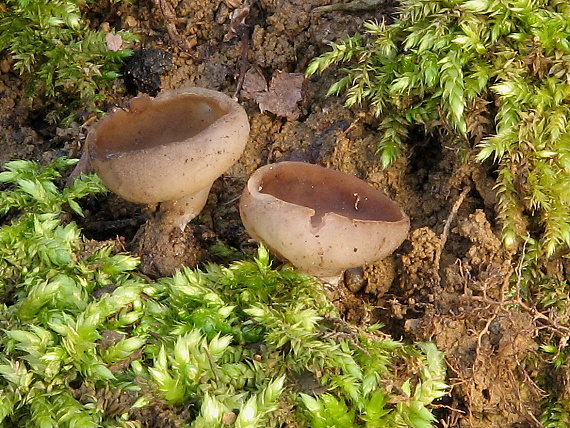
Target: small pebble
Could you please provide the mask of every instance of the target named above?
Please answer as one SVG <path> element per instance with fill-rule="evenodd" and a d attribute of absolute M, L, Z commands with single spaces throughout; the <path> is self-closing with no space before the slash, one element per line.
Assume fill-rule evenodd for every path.
<path fill-rule="evenodd" d="M 344 274 L 344 279 L 345 285 L 352 293 L 356 293 L 362 289 L 366 281 L 364 277 L 364 271 L 362 267 L 358 267 L 356 268 L 351 268 L 346 270 Z"/>

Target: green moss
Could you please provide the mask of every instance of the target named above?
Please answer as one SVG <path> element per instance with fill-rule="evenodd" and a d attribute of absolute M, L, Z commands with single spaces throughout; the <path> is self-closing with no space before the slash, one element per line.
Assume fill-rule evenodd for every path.
<path fill-rule="evenodd" d="M 109 248 L 91 249 L 75 222 L 62 222 L 68 208 L 81 213 L 78 198 L 104 190 L 96 176 L 84 176 L 72 186 L 61 190 L 55 183 L 61 170 L 75 162 L 61 158 L 45 168 L 27 160 L 10 162 L 0 176 L 5 188 L 0 194 L 3 218 L 0 230 L 0 427 L 138 427 L 148 423 L 171 426 L 220 427 L 235 418 L 234 427 L 278 426 L 288 420 L 289 426 L 320 427 L 429 427 L 434 417 L 428 409 L 431 402 L 446 394 L 444 356 L 431 344 L 403 345 L 372 329 L 362 330 L 336 319 L 333 307 L 326 297 L 319 282 L 291 268 L 273 269 L 266 249 L 260 248 L 255 260 L 232 262 L 228 267 L 213 264 L 202 270 L 187 269 L 152 283 L 136 272 L 138 260 L 127 254 L 115 253 Z"/>
<path fill-rule="evenodd" d="M 79 109 L 89 112 L 96 110 L 97 102 L 102 99 L 101 90 L 107 88 L 113 80 L 117 76 L 123 60 L 131 54 L 131 50 L 125 49 L 114 51 L 108 49 L 104 33 L 90 29 L 84 20 L 80 8 L 86 2 L 79 0 L 9 0 L 0 5 L 0 51 L 7 50 L 14 61 L 13 67 L 27 78 L 26 95 L 35 98 L 42 97 L 46 99 L 50 112 L 46 118 L 54 122 L 65 118 L 67 122 L 71 121 Z M 124 32 L 119 32 L 123 40 L 132 40 L 133 36 Z"/>
<path fill-rule="evenodd" d="M 511 248 L 516 248 L 526 236 L 534 237 L 542 254 L 551 255 L 560 250 L 567 250 L 570 239 L 570 5 L 565 0 L 402 0 L 393 24 L 366 22 L 364 35 L 356 35 L 332 45 L 332 50 L 313 60 L 307 68 L 307 75 L 322 72 L 333 64 L 346 63 L 343 77 L 329 89 L 330 95 L 345 92 L 349 106 L 369 101 L 381 119 L 380 128 L 383 132 L 379 144 L 380 162 L 386 167 L 401 153 L 410 125 L 422 125 L 428 133 L 437 130 L 447 135 L 447 143 L 462 149 L 475 147 L 477 160 L 493 159 L 498 169 L 499 219 L 502 223 L 504 243 Z"/>

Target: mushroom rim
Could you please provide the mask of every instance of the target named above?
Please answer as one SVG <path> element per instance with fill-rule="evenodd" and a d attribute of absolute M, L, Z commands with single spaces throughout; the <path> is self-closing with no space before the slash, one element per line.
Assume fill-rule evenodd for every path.
<path fill-rule="evenodd" d="M 101 161 L 143 153 L 148 153 L 166 146 L 175 146 L 185 144 L 190 140 L 198 140 L 208 133 L 220 127 L 227 126 L 232 126 L 236 129 L 241 128 L 241 124 L 231 125 L 231 121 L 237 118 L 241 123 L 241 105 L 227 95 L 213 90 L 195 87 L 197 88 L 180 88 L 163 92 L 156 97 L 152 97 L 140 108 L 138 104 L 133 109 L 127 108 L 117 108 L 101 119 L 91 128 L 86 142 L 90 159 L 97 159 Z M 168 127 L 173 114 L 166 106 L 170 103 L 186 104 L 196 101 L 207 105 L 215 116 L 213 120 L 207 122 L 194 132 L 183 132 L 162 141 L 153 141 L 141 147 L 136 147 L 136 142 L 131 140 L 116 148 L 116 141 L 125 139 L 112 128 L 125 123 L 138 133 L 151 126 L 146 121 L 142 125 L 136 122 L 149 120 L 145 116 L 152 112 L 158 112 L 159 120 L 159 126 Z M 130 103 L 143 97 L 139 96 L 132 99 Z M 157 126 L 155 118 L 151 127 Z"/>
<path fill-rule="evenodd" d="M 324 223 L 329 219 L 337 218 L 350 221 L 355 225 L 380 224 L 396 224 L 409 223 L 409 219 L 398 203 L 394 201 L 380 190 L 354 175 L 315 165 L 302 162 L 285 161 L 263 166 L 253 173 L 247 183 L 246 187 L 252 198 L 261 202 L 282 204 L 284 209 L 289 206 L 291 210 L 304 211 L 309 215 L 310 221 L 313 226 Z M 273 183 L 273 187 L 268 190 L 266 185 L 268 176 L 271 181 L 279 181 L 277 169 L 292 168 L 303 168 L 317 170 L 343 180 L 343 190 L 347 189 L 347 185 L 356 185 L 356 191 L 345 192 L 338 192 L 344 201 L 344 208 L 330 209 L 325 200 L 324 208 L 318 207 L 318 201 L 313 198 L 298 197 L 287 198 L 286 192 Z M 303 178 L 298 174 L 296 184 L 302 186 L 312 185 L 312 189 L 326 188 L 320 192 L 316 192 L 316 196 L 320 197 L 326 189 L 330 191 L 331 181 L 312 182 Z M 359 210 L 366 204 L 366 210 Z"/>

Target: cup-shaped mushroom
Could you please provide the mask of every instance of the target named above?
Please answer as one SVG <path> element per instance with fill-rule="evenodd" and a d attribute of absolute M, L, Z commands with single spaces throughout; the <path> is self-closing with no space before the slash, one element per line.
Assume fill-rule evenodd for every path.
<path fill-rule="evenodd" d="M 282 162 L 261 167 L 250 178 L 240 200 L 240 213 L 244 226 L 252 238 L 266 246 L 280 257 L 287 260 L 299 269 L 312 275 L 326 280 L 339 277 L 344 270 L 377 261 L 391 254 L 406 238 L 409 228 L 409 220 L 398 204 L 370 185 L 355 176 L 314 165 L 300 162 Z"/>
<path fill-rule="evenodd" d="M 188 221 L 198 214 L 205 205 L 211 184 L 240 157 L 245 147 L 249 133 L 249 122 L 244 109 L 230 97 L 217 91 L 193 87 L 184 87 L 179 89 L 164 91 L 154 99 L 146 95 L 133 99 L 128 109 L 119 109 L 108 114 L 90 130 L 86 142 L 88 157 L 94 169 L 109 189 L 126 200 L 139 203 L 167 202 L 160 208 L 172 211 L 175 225 L 183 229 Z"/>

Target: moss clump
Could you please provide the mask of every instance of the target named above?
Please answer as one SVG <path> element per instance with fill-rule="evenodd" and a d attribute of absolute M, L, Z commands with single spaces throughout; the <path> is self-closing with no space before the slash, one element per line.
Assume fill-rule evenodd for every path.
<path fill-rule="evenodd" d="M 6 50 L 14 61 L 13 67 L 28 78 L 25 94 L 31 97 L 44 97 L 49 105 L 47 118 L 53 122 L 65 118 L 67 123 L 74 118 L 77 110 L 96 111 L 97 102 L 102 99 L 101 90 L 109 86 L 118 73 L 124 59 L 132 54 L 128 49 L 109 50 L 104 33 L 90 29 L 83 19 L 80 8 L 86 2 L 78 0 L 9 0 L 0 5 L 0 51 Z M 127 40 L 132 40 L 133 36 L 121 31 L 118 35 Z"/>
<path fill-rule="evenodd" d="M 381 163 L 386 166 L 400 154 L 410 126 L 421 124 L 428 132 L 441 131 L 460 149 L 476 148 L 477 160 L 493 159 L 498 167 L 499 218 L 502 224 L 504 243 L 513 249 L 526 237 L 532 236 L 541 254 L 551 255 L 558 250 L 567 249 L 570 239 L 570 4 L 563 0 L 403 0 L 392 24 L 367 22 L 364 35 L 356 35 L 332 45 L 332 50 L 313 60 L 306 71 L 310 75 L 322 71 L 335 63 L 346 63 L 345 76 L 328 91 L 334 95 L 346 90 L 348 106 L 369 100 L 381 119 L 380 128 L 383 132 L 379 147 Z"/>
<path fill-rule="evenodd" d="M 0 194 L 1 218 L 0 235 L 0 427 L 138 427 L 142 426 L 241 427 L 281 426 L 320 427 L 430 427 L 434 418 L 428 407 L 432 401 L 446 394 L 444 356 L 431 344 L 404 345 L 372 329 L 360 330 L 335 318 L 334 310 L 317 281 L 290 268 L 272 269 L 267 251 L 260 248 L 255 260 L 234 262 L 228 266 L 210 265 L 204 270 L 185 270 L 152 283 L 134 271 L 139 261 L 127 254 L 114 253 L 110 247 L 92 249 L 75 223 L 63 221 L 69 208 L 81 215 L 77 199 L 104 190 L 96 176 L 82 176 L 75 184 L 62 190 L 55 184 L 59 171 L 75 162 L 61 158 L 45 168 L 29 161 L 11 161 L 0 175 L 4 188 Z"/>

